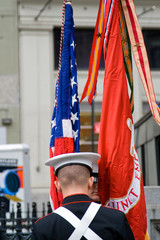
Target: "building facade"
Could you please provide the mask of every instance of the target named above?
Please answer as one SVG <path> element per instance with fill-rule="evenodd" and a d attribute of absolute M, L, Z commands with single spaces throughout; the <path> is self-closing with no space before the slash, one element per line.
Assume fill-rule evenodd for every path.
<path fill-rule="evenodd" d="M 18 20 L 17 1 L 15 0 L 12 1 L 8 0 L 5 1 L 1 0 L 0 3 L 0 63 L 0 144 L 11 143 L 18 143 L 21 141 L 20 132 L 20 99 L 19 66 L 19 56 L 18 58 L 19 50 L 19 41 Z"/>
<path fill-rule="evenodd" d="M 57 77 L 57 67 L 59 44 L 59 35 L 62 19 L 62 10 L 63 0 L 54 0 L 50 1 L 40 0 L 0 0 L 0 69 L 0 144 L 27 143 L 30 148 L 30 176 L 32 200 L 43 199 L 49 199 L 49 180 L 50 182 L 49 169 L 43 163 L 49 158 L 50 124 L 54 101 L 55 84 Z M 77 60 L 79 95 L 80 97 L 87 79 L 89 58 L 92 38 L 98 10 L 99 0 L 73 0 L 72 2 L 75 25 L 77 33 Z M 134 0 L 140 24 L 143 31 L 151 67 L 151 72 L 157 101 L 160 102 L 160 89 L 159 85 L 160 73 L 160 9 L 159 0 Z M 94 103 L 94 109 L 88 105 L 87 98 L 80 104 L 81 116 L 81 140 L 80 144 L 81 150 L 92 150 L 96 151 L 98 135 L 94 135 L 94 146 L 92 146 L 92 130 L 93 121 L 98 122 L 100 117 L 103 88 L 104 63 L 102 62 L 99 73 L 96 99 Z M 134 96 L 135 100 L 134 117 L 134 122 L 138 122 L 139 120 L 149 109 L 144 90 L 137 69 L 133 63 L 134 79 Z M 149 166 L 145 166 L 146 175 L 145 185 L 160 185 L 159 176 L 154 179 L 149 172 L 149 167 L 154 167 L 154 173 L 157 166 L 155 161 L 152 162 L 156 153 L 154 146 L 147 154 L 151 161 Z M 142 158 L 143 146 L 140 151 L 139 145 L 140 137 L 136 129 L 136 137 L 139 139 L 137 145 L 140 158 Z M 90 117 L 94 113 L 95 118 Z M 154 128 L 158 128 L 158 125 Z"/>

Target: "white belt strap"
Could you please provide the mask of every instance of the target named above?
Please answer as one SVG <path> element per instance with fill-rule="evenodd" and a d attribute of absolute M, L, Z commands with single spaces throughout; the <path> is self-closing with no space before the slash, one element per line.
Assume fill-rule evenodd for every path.
<path fill-rule="evenodd" d="M 86 239 L 91 240 L 102 240 L 94 231 L 89 228 L 90 223 L 91 223 L 94 218 L 100 207 L 100 204 L 93 203 L 92 202 L 81 220 L 76 216 L 69 210 L 63 207 L 60 207 L 53 212 L 58 214 L 69 222 L 75 229 L 71 235 L 69 239 L 70 240 L 79 240 L 83 235 Z"/>

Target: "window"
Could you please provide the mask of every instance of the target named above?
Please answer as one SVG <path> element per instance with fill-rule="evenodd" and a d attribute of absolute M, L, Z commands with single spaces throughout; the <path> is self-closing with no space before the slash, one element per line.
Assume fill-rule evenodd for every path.
<path fill-rule="evenodd" d="M 90 55 L 91 51 L 92 43 L 94 32 L 94 28 L 75 28 L 76 47 L 76 53 L 77 69 L 80 70 L 88 70 L 89 64 Z M 60 33 L 61 29 L 59 27 L 55 27 L 53 31 L 54 37 L 54 50 L 55 62 L 54 69 L 58 69 L 59 54 L 60 42 Z M 101 55 L 100 69 L 104 69 L 104 63 L 103 52 Z"/>
<path fill-rule="evenodd" d="M 143 32 L 144 39 L 146 47 L 149 60 L 151 70 L 160 70 L 160 30 L 158 29 L 144 29 Z"/>
<path fill-rule="evenodd" d="M 93 102 L 91 106 L 87 105 L 89 104 L 85 102 L 82 102 L 80 105 L 80 123 L 81 127 L 80 138 L 80 151 L 83 152 L 89 151 L 92 152 L 97 152 L 98 150 L 98 145 L 99 131 L 99 127 L 101 112 L 101 102 Z"/>
<path fill-rule="evenodd" d="M 99 123 L 100 121 L 100 113 L 98 112 L 94 113 L 94 116 L 92 116 L 92 112 L 81 112 L 80 117 L 81 130 L 80 137 L 80 151 L 83 152 L 89 152 L 87 151 L 93 152 L 97 152 L 98 150 L 98 142 L 99 132 L 96 132 L 95 129 L 95 123 Z"/>

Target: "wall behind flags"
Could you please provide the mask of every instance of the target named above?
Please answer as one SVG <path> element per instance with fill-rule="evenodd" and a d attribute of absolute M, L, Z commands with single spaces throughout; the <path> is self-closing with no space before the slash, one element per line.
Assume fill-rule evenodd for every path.
<path fill-rule="evenodd" d="M 49 158 L 50 123 L 54 101 L 55 82 L 57 77 L 56 61 L 58 54 L 55 48 L 55 30 L 61 26 L 62 10 L 63 0 L 53 0 L 39 16 L 39 14 L 47 1 L 43 0 L 0 0 L 0 144 L 19 143 L 25 143 L 29 145 L 30 149 L 30 176 L 32 199 L 35 200 L 43 198 L 48 199 L 49 193 L 49 170 L 44 164 L 45 160 Z M 144 32 L 152 65 L 151 70 L 156 97 L 160 103 L 160 86 L 159 82 L 160 76 L 160 67 L 156 59 L 160 59 L 160 5 L 159 0 L 134 0 L 140 24 Z M 81 50 L 83 58 L 77 59 L 79 94 L 81 96 L 87 77 L 87 65 L 83 65 L 83 59 L 89 57 L 91 45 L 91 41 L 87 41 L 87 31 L 93 32 L 97 15 L 99 0 L 72 0 L 75 25 L 79 32 L 79 36 L 77 48 Z M 142 85 L 137 71 L 134 65 L 134 93 L 135 99 L 134 122 L 137 122 L 149 110 L 148 105 Z M 92 149 L 87 146 L 91 146 L 91 114 L 93 109 L 89 106 L 86 99 L 80 106 L 81 110 L 82 137 L 81 140 L 82 149 Z M 94 112 L 96 116 L 96 121 L 99 121 L 100 116 L 103 86 L 103 67 L 99 73 L 99 77 Z M 154 181 L 151 177 L 152 181 L 146 180 L 146 185 L 158 185 L 158 180 Z M 151 153 L 150 162 L 155 152 L 154 146 Z M 95 145 L 97 146 L 98 135 L 96 135 Z M 84 135 L 86 131 L 88 136 Z"/>
<path fill-rule="evenodd" d="M 19 50 L 18 41 L 18 22 L 17 1 L 15 0 L 11 1 L 7 0 L 6 1 L 0 0 L 0 144 L 9 143 L 18 143 L 21 141 L 20 130 L 20 101 L 19 96 L 20 92 L 19 85 L 19 77 L 18 48 Z"/>

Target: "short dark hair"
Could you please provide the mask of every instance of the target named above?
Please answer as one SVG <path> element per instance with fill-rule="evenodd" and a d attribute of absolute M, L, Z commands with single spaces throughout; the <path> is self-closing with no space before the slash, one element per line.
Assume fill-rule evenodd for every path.
<path fill-rule="evenodd" d="M 72 166 L 68 166 L 64 167 L 58 171 L 58 178 L 62 186 L 62 187 L 66 187 L 72 184 L 79 185 L 85 185 L 87 183 L 90 176 L 90 172 L 88 168 L 84 166 L 78 165 L 70 165 Z"/>

